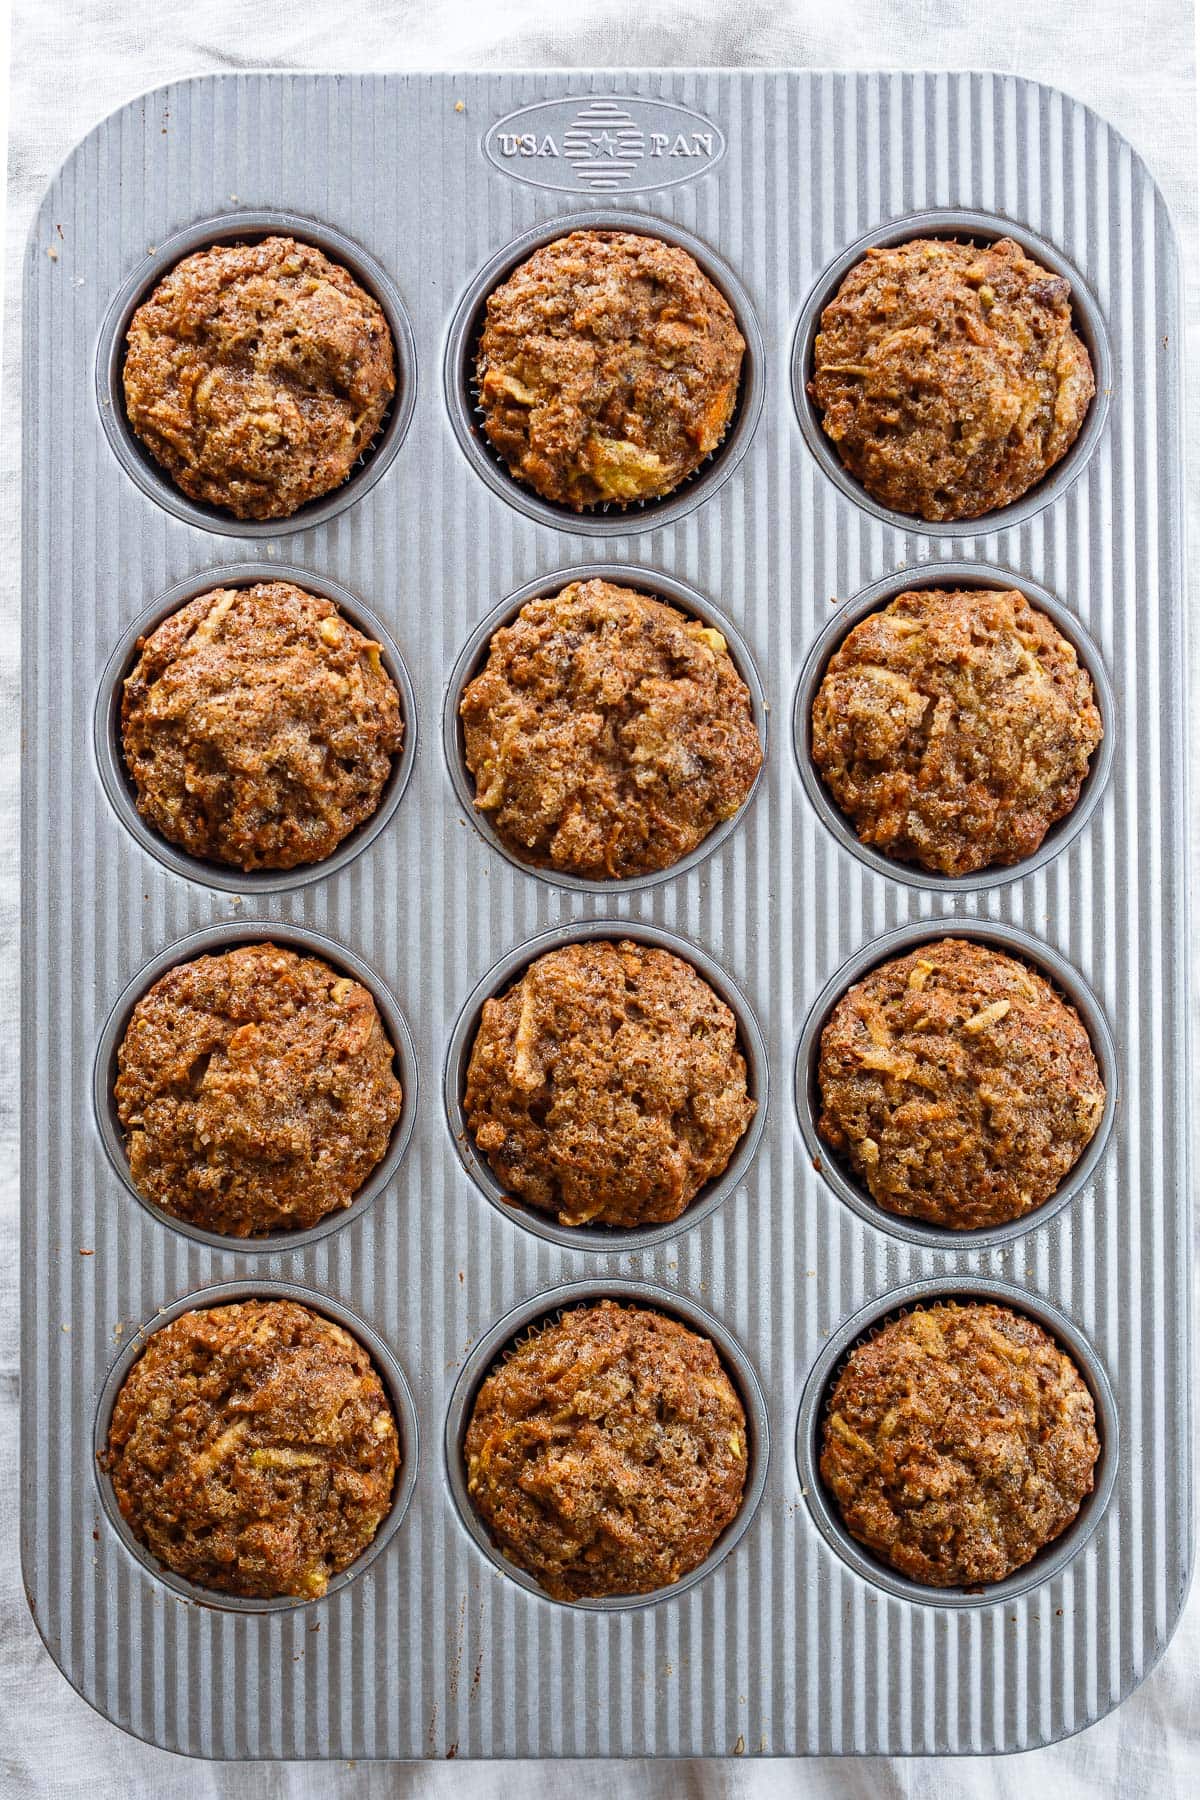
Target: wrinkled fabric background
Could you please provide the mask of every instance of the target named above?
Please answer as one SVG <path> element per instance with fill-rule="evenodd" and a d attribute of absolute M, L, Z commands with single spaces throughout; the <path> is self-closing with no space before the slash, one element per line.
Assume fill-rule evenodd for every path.
<path fill-rule="evenodd" d="M 1018 1757 L 981 1760 L 440 1765 L 216 1765 L 191 1762 L 137 1743 L 92 1713 L 55 1670 L 33 1629 L 20 1588 L 16 1518 L 18 1275 L 16 1266 L 17 914 L 16 882 L 19 503 L 19 263 L 29 221 L 52 171 L 92 124 L 141 90 L 183 75 L 225 68 L 350 69 L 684 65 L 995 69 L 1043 79 L 1090 103 L 1133 141 L 1159 179 L 1181 234 L 1188 282 L 1190 368 L 1200 372 L 1200 268 L 1197 257 L 1194 25 L 1188 0 L 724 0 L 570 0 L 438 0 L 424 5 L 385 0 L 206 0 L 204 5 L 140 7 L 131 0 L 15 0 L 13 17 L 0 562 L 0 1043 L 0 1525 L 0 1797 L 253 1797 L 257 1800 L 399 1796 L 558 1796 L 569 1788 L 582 1800 L 629 1795 L 767 1800 L 786 1795 L 977 1797 L 1180 1800 L 1200 1793 L 1200 1585 L 1164 1662 L 1120 1711 L 1069 1743 Z M 1194 479 L 1190 500 L 1191 543 L 1200 546 L 1200 506 Z M 1200 793 L 1200 761 L 1194 758 L 1193 793 Z"/>

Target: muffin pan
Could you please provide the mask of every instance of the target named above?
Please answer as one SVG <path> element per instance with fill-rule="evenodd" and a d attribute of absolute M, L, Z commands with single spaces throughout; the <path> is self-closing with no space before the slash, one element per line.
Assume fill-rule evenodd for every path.
<path fill-rule="evenodd" d="M 1078 1730 L 1118 1704 L 1161 1654 L 1181 1609 L 1191 1560 L 1186 826 L 1177 265 L 1170 221 L 1141 161 L 1104 122 L 1056 92 L 1005 77 L 670 72 L 444 76 L 211 75 L 146 94 L 97 127 L 53 180 L 33 228 L 25 268 L 24 624 L 23 1564 L 32 1610 L 54 1658 L 92 1704 L 127 1730 L 180 1752 L 222 1758 L 993 1752 L 1028 1748 Z M 116 1388 L 148 1332 L 186 1308 L 257 1294 L 291 1294 L 348 1325 L 384 1371 L 401 1421 L 405 1464 L 392 1511 L 373 1546 L 320 1600 L 263 1607 L 181 1589 L 131 1541 L 96 1462 Z M 751 690 L 767 763 L 743 810 L 674 870 L 613 885 L 560 880 L 512 861 L 471 806 L 456 703 L 495 626 L 526 598 L 597 572 L 658 594 L 719 625 Z M 752 1423 L 750 1485 L 740 1514 L 701 1569 L 668 1591 L 600 1606 L 556 1604 L 497 1556 L 465 1502 L 459 1447 L 470 1396 L 511 1337 L 576 1299 L 605 1294 L 659 1305 L 714 1337 Z M 372 987 L 398 1052 L 405 1107 L 386 1160 L 352 1206 L 307 1232 L 233 1241 L 185 1227 L 135 1199 L 112 1106 L 113 1055 L 131 1004 L 164 967 L 201 951 L 263 938 L 314 950 Z M 573 1230 L 504 1203 L 464 1132 L 461 1069 L 481 1001 L 547 944 L 625 934 L 677 948 L 734 1005 L 759 1111 L 728 1172 L 673 1224 L 636 1233 Z M 825 1011 L 853 976 L 909 942 L 966 932 L 1030 957 L 1081 1010 L 1109 1089 L 1103 1126 L 1062 1191 L 1017 1226 L 960 1237 L 881 1214 L 812 1135 L 809 1054 Z M 932 581 L 1010 583 L 1051 614 L 1090 668 L 1107 731 L 1076 809 L 1024 864 L 946 883 L 861 849 L 807 763 L 806 711 L 829 654 L 851 622 L 904 588 Z M 256 879 L 176 854 L 137 817 L 115 736 L 121 684 L 139 632 L 204 588 L 271 576 L 325 592 L 380 643 L 405 705 L 406 743 L 381 809 L 324 865 Z M 1015 507 L 970 524 L 926 526 L 878 510 L 836 463 L 803 390 L 819 307 L 861 248 L 931 230 L 1015 238 L 1069 278 L 1099 387 L 1079 441 L 1057 470 Z M 979 1594 L 914 1589 L 852 1542 L 819 1482 L 815 1440 L 830 1379 L 855 1340 L 898 1307 L 989 1294 L 1035 1317 L 1075 1355 L 1097 1401 L 1103 1457 L 1079 1520 L 1024 1571 Z M 119 402 L 123 334 L 133 307 L 162 271 L 198 245 L 274 231 L 315 241 L 379 297 L 396 337 L 401 385 L 378 440 L 346 485 L 287 521 L 243 524 L 185 500 L 128 436 Z M 480 440 L 470 363 L 485 293 L 531 247 L 584 224 L 656 232 L 688 248 L 732 303 L 748 346 L 737 415 L 708 464 L 665 501 L 576 516 L 519 487 Z"/>

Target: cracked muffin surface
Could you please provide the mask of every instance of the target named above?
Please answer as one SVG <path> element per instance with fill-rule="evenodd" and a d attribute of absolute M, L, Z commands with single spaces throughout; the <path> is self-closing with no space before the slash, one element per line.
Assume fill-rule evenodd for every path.
<path fill-rule="evenodd" d="M 320 1598 L 330 1581 L 365 1552 L 390 1508 L 401 1455 L 396 1423 L 382 1380 L 363 1345 L 339 1325 L 293 1300 L 253 1300 L 184 1314 L 152 1334 L 117 1395 L 101 1463 L 109 1475 L 123 1517 L 141 1544 L 174 1574 L 210 1590 L 251 1598 Z"/>
<path fill-rule="evenodd" d="M 236 519 L 283 519 L 342 484 L 377 432 L 396 389 L 395 349 L 384 311 L 344 268 L 314 246 L 285 237 L 269 237 L 259 242 L 219 245 L 188 255 L 166 274 L 133 315 L 128 332 L 123 378 L 126 413 L 131 429 L 189 498 L 228 510 Z"/>
<path fill-rule="evenodd" d="M 821 1033 L 817 1074 L 820 1134 L 865 1185 L 876 1203 L 889 1212 L 956 1230 L 998 1226 L 1024 1216 L 1049 1200 L 1083 1153 L 1100 1124 L 1107 1096 L 1090 1039 L 1078 1013 L 1028 964 L 974 941 L 947 938 L 883 963 L 850 987 L 833 1009 Z"/>
<path fill-rule="evenodd" d="M 745 344 L 729 304 L 687 251 L 654 237 L 629 232 L 582 230 L 545 244 L 508 275 L 488 296 L 475 369 L 485 434 L 512 474 L 547 500 L 578 509 L 605 503 L 623 504 L 667 495 L 698 467 L 722 439 L 735 409 Z"/>
<path fill-rule="evenodd" d="M 593 879 L 619 879 L 664 869 L 684 858 L 745 802 L 761 767 L 762 752 L 748 690 L 719 631 L 687 617 L 670 604 L 601 579 L 572 583 L 556 595 L 531 600 L 490 641 L 486 664 L 466 688 L 460 705 L 466 762 L 476 784 L 476 804 L 516 855 L 535 865 Z"/>
<path fill-rule="evenodd" d="M 1074 1362 L 1035 1321 L 1000 1305 L 941 1303 L 893 1319 L 851 1352 L 828 1400 L 819 1469 L 852 1536 L 900 1573 L 925 1585 L 972 1587 L 1001 1580 L 1026 1564 L 1071 1524 L 1093 1486 L 1100 1449 L 1092 1394 Z"/>
<path fill-rule="evenodd" d="M 923 589 L 902 594 L 852 627 L 830 659 L 812 706 L 812 761 L 862 842 L 890 856 L 951 877 L 1020 861 L 1036 852 L 1051 825 L 1072 811 L 1104 731 L 1091 680 L 1072 646 L 1050 619 L 1016 591 Z"/>
<path fill-rule="evenodd" d="M 649 1592 L 679 1580 L 702 1562 L 740 1510 L 748 1468 L 746 1423 L 741 1400 L 711 1341 L 663 1313 L 604 1301 L 569 1311 L 532 1332 L 511 1348 L 479 1388 L 464 1441 L 468 1495 L 498 1548 L 556 1598 L 566 1600 Z"/>
<path fill-rule="evenodd" d="M 556 1216 L 562 1224 L 628 1227 L 669 1222 L 684 1212 L 703 1186 L 723 1172 L 755 1114 L 733 1012 L 691 965 L 665 950 L 629 941 L 590 940 L 547 952 L 537 958 L 502 996 L 485 1001 L 467 1069 L 464 1105 L 469 1131 L 509 1198 Z"/>
<path fill-rule="evenodd" d="M 921 239 L 870 251 L 850 270 L 820 319 L 809 391 L 842 462 L 878 502 L 896 511 L 933 521 L 974 519 L 1018 500 L 1059 462 L 1077 438 L 1096 388 L 1089 353 L 1073 326 L 1070 283 L 1033 260 L 1010 238 L 983 245 L 936 239 Z"/>
<path fill-rule="evenodd" d="M 381 662 L 379 646 L 350 624 L 331 601 L 281 580 L 236 589 L 216 588 L 187 603 L 139 641 L 137 662 L 123 684 L 121 720 L 123 758 L 135 788 L 138 810 L 168 841 L 195 856 L 246 870 L 293 868 L 326 859 L 350 832 L 375 812 L 403 741 L 404 725 L 397 688 Z"/>
<path fill-rule="evenodd" d="M 394 1069 L 394 1051 L 369 990 L 314 955 L 302 955 L 267 942 L 197 958 L 168 970 L 135 1004 L 119 1050 L 115 1098 L 134 1183 L 143 1196 L 173 1216 L 218 1233 L 237 1237 L 310 1227 L 331 1212 L 348 1206 L 384 1155 L 401 1112 L 402 1094 Z"/>

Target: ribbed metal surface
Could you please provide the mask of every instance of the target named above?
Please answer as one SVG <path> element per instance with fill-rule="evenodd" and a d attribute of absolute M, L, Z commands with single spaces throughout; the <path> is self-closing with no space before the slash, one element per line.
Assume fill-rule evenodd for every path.
<path fill-rule="evenodd" d="M 1081 106 L 1036 86 L 998 77 L 641 73 L 621 76 L 210 77 L 145 96 L 96 128 L 51 185 L 29 245 L 25 318 L 24 1565 L 35 1614 L 54 1657 L 89 1700 L 129 1730 L 173 1748 L 216 1757 L 982 1751 L 1033 1746 L 1083 1725 L 1114 1705 L 1150 1667 L 1174 1625 L 1190 1555 L 1188 1396 L 1183 676 L 1176 268 L 1161 198 L 1129 146 Z M 510 180 L 479 149 L 484 126 L 524 104 L 561 94 L 662 96 L 716 120 L 727 155 L 698 181 L 619 197 L 715 245 L 749 288 L 766 337 L 766 411 L 743 466 L 690 516 L 607 544 L 604 554 L 666 570 L 708 594 L 741 626 L 764 676 L 773 717 L 770 766 L 750 813 L 720 850 L 681 878 L 606 902 L 521 875 L 483 842 L 456 805 L 438 737 L 444 685 L 472 626 L 508 592 L 545 571 L 594 559 L 595 542 L 531 522 L 488 490 L 453 438 L 441 390 L 444 337 L 457 300 L 481 265 L 520 230 L 595 203 Z M 101 1515 L 89 1457 L 97 1398 L 121 1336 L 185 1291 L 257 1273 L 332 1294 L 382 1333 L 410 1378 L 420 1415 L 421 1464 L 410 1514 L 372 1570 L 323 1606 L 270 1617 L 229 1616 L 184 1603 L 134 1562 Z M 768 1397 L 773 1450 L 766 1495 L 750 1531 L 710 1578 L 678 1599 L 634 1613 L 573 1615 L 509 1583 L 472 1545 L 453 1510 L 440 1449 L 447 1401 L 468 1346 L 507 1310 L 542 1289 L 608 1270 L 677 1288 L 716 1315 L 748 1351 Z M 605 1258 L 546 1243 L 485 1202 L 453 1153 L 442 1108 L 440 1070 L 452 1024 L 475 981 L 513 945 L 567 919 L 605 914 L 655 921 L 705 946 L 745 992 L 767 1034 L 774 1100 L 750 1177 L 711 1217 L 654 1251 Z M 903 1245 L 840 1204 L 806 1161 L 789 1093 L 797 1034 L 820 986 L 862 942 L 909 919 L 961 913 L 1014 921 L 1059 949 L 1094 989 L 1117 1034 L 1122 1099 L 1113 1139 L 1090 1189 L 1004 1251 L 958 1255 Z M 325 931 L 379 968 L 412 1024 L 422 1075 L 418 1130 L 395 1184 L 363 1215 L 299 1254 L 225 1253 L 188 1241 L 135 1204 L 106 1163 L 90 1105 L 93 1056 L 107 1010 L 138 967 L 191 928 L 256 915 Z M 899 565 L 967 556 L 1031 575 L 1079 613 L 1107 660 L 1119 702 L 1114 774 L 1097 814 L 1061 857 L 1016 884 L 973 896 L 928 895 L 875 874 L 833 841 L 806 800 L 787 738 L 794 681 L 830 604 Z M 1025 1599 L 956 1612 L 894 1600 L 851 1573 L 819 1536 L 801 1494 L 792 1449 L 801 1387 L 823 1341 L 853 1311 L 905 1281 L 972 1271 L 1017 1281 L 1065 1311 L 1095 1344 L 1117 1394 L 1122 1450 L 1114 1501 L 1077 1563 Z M 351 866 L 298 892 L 240 901 L 174 876 L 138 846 L 109 809 L 91 750 L 97 681 L 127 623 L 175 580 L 264 551 L 347 585 L 387 622 L 414 677 L 421 737 L 413 781 L 393 822 Z M 792 333 L 813 278 L 844 244 L 881 221 L 934 204 L 1006 212 L 1058 246 L 1094 289 L 1111 335 L 1116 377 L 1105 435 L 1078 484 L 1018 530 L 934 541 L 878 523 L 833 488 L 802 444 L 788 383 Z M 104 438 L 93 395 L 96 342 L 108 301 L 151 244 L 230 206 L 287 208 L 340 227 L 391 272 L 414 322 L 420 387 L 409 439 L 375 490 L 326 525 L 264 544 L 204 532 L 167 515 L 122 470 Z"/>

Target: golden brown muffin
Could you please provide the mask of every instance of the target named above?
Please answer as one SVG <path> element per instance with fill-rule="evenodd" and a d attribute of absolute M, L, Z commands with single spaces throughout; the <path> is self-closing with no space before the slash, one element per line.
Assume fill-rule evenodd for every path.
<path fill-rule="evenodd" d="M 588 940 L 545 953 L 499 998 L 487 1000 L 470 1054 L 464 1103 L 469 1130 L 508 1195 L 571 1226 L 594 1224 L 629 1228 L 672 1221 L 681 1215 L 703 1187 L 723 1172 L 757 1109 L 747 1094 L 747 1072 L 732 1011 L 686 961 L 664 950 L 637 943 Z"/>
<path fill-rule="evenodd" d="M 1092 1395 L 1072 1359 L 1030 1318 L 994 1304 L 941 1304 L 902 1315 L 852 1351 L 829 1397 L 820 1469 L 851 1535 L 907 1578 L 935 1587 L 972 1586 L 1001 1580 L 1027 1563 L 1071 1524 L 1092 1487 L 1099 1448 Z"/>
<path fill-rule="evenodd" d="M 892 857 L 950 877 L 1017 862 L 1035 853 L 1050 826 L 1073 809 L 1103 730 L 1090 676 L 1053 622 L 1016 591 L 926 589 L 902 594 L 854 626 L 830 659 L 812 708 L 812 760 L 862 842 Z"/>
<path fill-rule="evenodd" d="M 385 1154 L 403 1102 L 390 1043 L 369 990 L 316 957 L 260 942 L 183 963 L 165 973 L 135 1005 L 119 1051 L 115 1097 L 133 1181 L 144 1197 L 172 1215 L 208 1230 L 237 1237 L 313 1226 L 328 1213 L 348 1206 Z"/>
<path fill-rule="evenodd" d="M 141 814 L 170 842 L 190 853 L 247 871 L 290 868 L 323 860 L 377 808 L 404 736 L 399 694 L 380 660 L 379 646 L 344 619 L 331 601 L 279 580 L 237 589 L 218 588 L 193 599 L 138 642 L 139 658 L 122 689 L 122 748 Z"/>
<path fill-rule="evenodd" d="M 333 1575 L 345 1569 L 368 1548 L 391 1505 L 400 1454 L 396 1423 L 384 1386 L 366 1350 L 346 1330 L 304 1306 L 288 1300 L 253 1300 L 185 1314 L 153 1333 L 118 1394 L 101 1463 L 110 1475 L 121 1514 L 140 1543 L 173 1573 L 207 1589 L 245 1597 L 321 1597 Z"/>
<path fill-rule="evenodd" d="M 719 823 L 734 816 L 748 796 L 763 761 L 748 690 L 729 656 L 723 636 L 658 600 L 603 580 L 589 580 L 527 603 L 512 624 L 494 633 L 483 671 L 466 687 L 461 704 L 466 763 L 476 782 L 476 808 L 490 815 L 499 835 L 518 857 L 537 866 L 592 879 L 625 878 L 667 868 L 694 850 Z"/>
<path fill-rule="evenodd" d="M 256 242 L 221 245 L 187 256 L 162 279 L 130 321 L 123 377 L 127 419 L 133 431 L 186 495 L 246 519 L 281 519 L 342 484 L 379 429 L 396 387 L 394 343 L 383 310 L 346 270 L 313 246 L 282 236 Z"/>
<path fill-rule="evenodd" d="M 1096 388 L 1088 351 L 1073 328 L 1070 284 L 1033 260 L 1010 238 L 986 245 L 920 238 L 889 248 L 872 249 L 850 270 L 821 318 L 809 391 L 842 462 L 876 500 L 893 510 L 932 521 L 970 520 L 1017 501 L 1061 460 L 1079 433 Z"/>
<path fill-rule="evenodd" d="M 627 232 L 584 230 L 559 238 L 537 250 L 489 295 L 475 368 L 486 435 L 513 475 L 548 500 L 579 509 L 605 503 L 623 504 L 667 495 L 698 467 L 722 439 L 736 406 L 744 342 L 729 304 L 686 251 L 654 237 Z"/>
<path fill-rule="evenodd" d="M 1102 1118 L 1106 1093 L 1087 1031 L 1075 1010 L 1028 964 L 974 941 L 947 938 L 886 961 L 852 986 L 834 1008 L 821 1034 L 817 1076 L 821 1102 L 819 1132 L 861 1179 L 878 1205 L 895 1214 L 954 1229 L 993 1227 L 1025 1216 L 1050 1198 L 1084 1152 Z"/>
<path fill-rule="evenodd" d="M 517 1343 L 478 1391 L 464 1443 L 469 1498 L 499 1550 L 560 1601 L 643 1593 L 673 1584 L 702 1563 L 741 1506 L 747 1471 L 747 1435 L 742 1403 L 711 1341 L 661 1313 L 604 1301 L 570 1310 Z"/>

